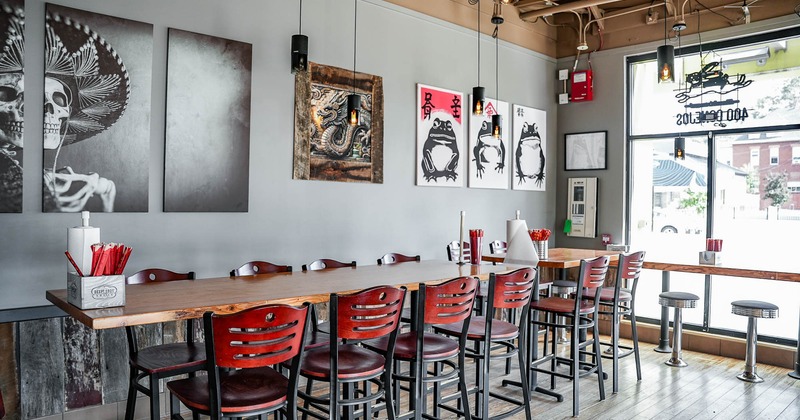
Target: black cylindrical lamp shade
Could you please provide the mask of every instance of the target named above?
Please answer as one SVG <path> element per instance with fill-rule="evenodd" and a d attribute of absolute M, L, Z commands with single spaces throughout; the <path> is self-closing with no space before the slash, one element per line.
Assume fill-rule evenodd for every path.
<path fill-rule="evenodd" d="M 502 116 L 498 114 L 494 114 L 496 115 L 492 115 L 492 136 L 496 138 L 500 138 L 502 135 Z"/>
<path fill-rule="evenodd" d="M 354 94 L 349 94 L 347 100 L 347 109 L 348 121 L 349 125 L 354 126 L 359 125 L 360 119 L 360 105 L 361 99 L 360 95 Z"/>
<path fill-rule="evenodd" d="M 482 115 L 484 111 L 485 99 L 485 87 L 477 86 L 473 88 L 472 101 L 472 109 L 474 115 Z"/>
<path fill-rule="evenodd" d="M 658 80 L 659 83 L 664 82 L 674 82 L 674 46 L 670 45 L 663 45 L 658 47 L 657 52 Z"/>
<path fill-rule="evenodd" d="M 685 137 L 676 137 L 674 141 L 674 159 L 678 159 L 683 160 L 685 159 Z"/>
<path fill-rule="evenodd" d="M 308 44 L 308 36 L 300 34 L 294 34 L 291 39 L 291 64 L 292 72 L 299 71 L 305 71 L 307 68 Z"/>

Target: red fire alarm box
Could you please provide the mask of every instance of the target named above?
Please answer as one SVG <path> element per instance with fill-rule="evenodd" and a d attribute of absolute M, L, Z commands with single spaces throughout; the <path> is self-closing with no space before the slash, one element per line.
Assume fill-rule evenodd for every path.
<path fill-rule="evenodd" d="M 593 101 L 593 84 L 592 69 L 573 72 L 571 79 L 571 102 Z"/>

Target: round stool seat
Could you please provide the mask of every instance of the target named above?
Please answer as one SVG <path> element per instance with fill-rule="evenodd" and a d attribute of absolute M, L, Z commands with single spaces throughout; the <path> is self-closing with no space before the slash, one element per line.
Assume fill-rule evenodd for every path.
<path fill-rule="evenodd" d="M 577 281 L 561 280 L 554 280 L 551 284 L 551 290 L 553 294 L 557 295 L 561 295 L 573 293 L 577 290 Z"/>
<path fill-rule="evenodd" d="M 669 291 L 659 294 L 659 304 L 663 306 L 679 308 L 695 308 L 699 297 L 694 294 L 686 292 Z"/>
<path fill-rule="evenodd" d="M 737 315 L 760 318 L 777 318 L 778 316 L 779 307 L 778 306 L 768 302 L 753 300 L 741 300 L 732 302 L 732 313 Z"/>

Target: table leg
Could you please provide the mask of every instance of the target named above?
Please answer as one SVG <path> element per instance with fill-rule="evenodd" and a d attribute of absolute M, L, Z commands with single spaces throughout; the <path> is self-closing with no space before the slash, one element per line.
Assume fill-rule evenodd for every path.
<path fill-rule="evenodd" d="M 661 312 L 660 332 L 659 345 L 653 350 L 660 353 L 670 353 L 672 350 L 669 344 L 669 308 L 662 305 Z M 670 285 L 670 271 L 662 271 L 662 292 L 666 292 L 669 291 Z"/>
<path fill-rule="evenodd" d="M 795 364 L 794 371 L 790 372 L 789 375 L 791 377 L 800 380 L 800 327 L 798 330 L 798 341 L 796 353 Z"/>

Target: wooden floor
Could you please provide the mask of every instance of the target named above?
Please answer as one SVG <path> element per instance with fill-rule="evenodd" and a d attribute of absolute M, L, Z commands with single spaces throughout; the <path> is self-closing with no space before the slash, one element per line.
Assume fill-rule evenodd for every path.
<path fill-rule="evenodd" d="M 633 355 L 620 360 L 620 385 L 618 394 L 611 394 L 611 359 L 604 359 L 604 368 L 610 376 L 605 382 L 606 399 L 600 402 L 597 378 L 586 376 L 580 380 L 580 418 L 585 419 L 800 419 L 800 381 L 789 377 L 787 369 L 766 365 L 758 365 L 758 373 L 765 379 L 765 383 L 755 384 L 748 383 L 735 378 L 744 368 L 744 361 L 688 351 L 683 351 L 683 358 L 690 366 L 683 368 L 674 368 L 664 364 L 670 355 L 653 351 L 654 345 L 643 342 L 640 346 L 642 361 L 642 382 L 637 382 Z M 572 418 L 572 384 L 569 380 L 557 379 L 556 390 L 564 395 L 564 402 L 558 403 L 554 398 L 537 393 L 533 393 L 531 405 L 533 417 L 543 419 Z M 521 395 L 516 388 L 499 389 L 497 381 L 493 380 L 496 390 Z M 540 386 L 549 383 L 549 379 L 540 375 Z M 500 410 L 504 409 L 497 404 L 491 408 Z M 525 419 L 524 414 L 513 417 Z"/>
<path fill-rule="evenodd" d="M 765 379 L 765 383 L 755 384 L 744 382 L 735 377 L 743 370 L 744 361 L 688 351 L 683 351 L 683 359 L 690 365 L 682 369 L 664 365 L 670 354 L 656 353 L 652 344 L 641 343 L 642 381 L 637 381 L 633 355 L 620 361 L 620 385 L 618 394 L 612 394 L 611 359 L 604 359 L 603 365 L 609 376 L 605 382 L 606 399 L 600 402 L 597 376 L 587 376 L 580 380 L 580 419 L 587 419 L 761 419 L 800 419 L 800 381 L 789 377 L 787 369 L 766 365 L 758 365 L 758 373 Z M 554 398 L 533 392 L 531 404 L 533 419 L 560 419 L 572 417 L 572 382 L 564 379 L 557 379 L 556 390 L 564 395 L 564 401 L 559 403 Z M 516 398 L 522 397 L 519 388 L 513 387 L 500 388 L 500 382 L 504 377 L 498 376 L 492 379 L 493 391 L 506 393 Z M 492 400 L 490 415 L 505 410 L 510 406 Z M 503 366 L 499 363 L 491 367 L 492 371 L 502 376 Z M 550 380 L 540 375 L 540 386 Z M 524 413 L 508 418 L 525 419 Z M 517 379 L 516 369 L 507 379 Z M 468 381 L 474 372 L 468 365 Z M 385 412 L 381 412 L 378 418 L 385 418 Z"/>

